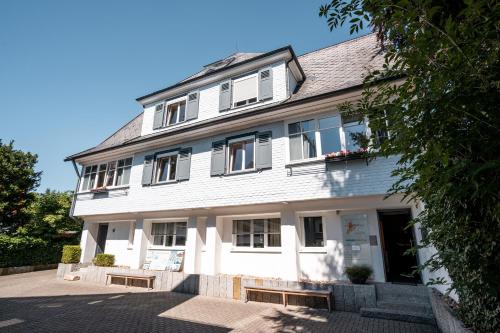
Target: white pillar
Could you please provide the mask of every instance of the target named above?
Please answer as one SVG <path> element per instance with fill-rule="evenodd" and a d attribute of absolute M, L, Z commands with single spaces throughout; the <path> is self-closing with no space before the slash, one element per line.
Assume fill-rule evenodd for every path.
<path fill-rule="evenodd" d="M 297 218 L 293 210 L 286 206 L 285 205 L 281 212 L 281 249 L 282 247 L 280 278 L 293 281 L 297 281 L 299 277 L 299 266 L 298 249 Z"/>
<path fill-rule="evenodd" d="M 96 245 L 96 240 L 98 223 L 94 223 L 84 222 L 81 238 L 80 244 L 81 250 L 81 254 L 80 263 L 90 263 L 94 257 Z"/>
<path fill-rule="evenodd" d="M 207 265 L 204 267 L 206 268 L 204 273 L 210 275 L 217 275 L 220 271 L 220 254 L 222 243 L 222 239 L 223 223 L 222 218 L 211 215 L 207 219 L 206 242 L 206 251 Z"/>
<path fill-rule="evenodd" d="M 142 268 L 145 258 L 147 249 L 147 245 L 148 241 L 147 234 L 145 228 L 145 223 L 143 219 L 137 219 L 135 222 L 135 226 L 133 243 L 132 252 L 132 257 L 130 261 L 130 267 L 134 269 L 138 269 Z"/>
<path fill-rule="evenodd" d="M 184 272 L 190 274 L 196 274 L 200 273 L 201 259 L 201 254 L 202 240 L 200 234 L 200 218 L 193 216 L 188 219 L 187 226 L 187 230 L 186 249 L 184 259 Z"/>

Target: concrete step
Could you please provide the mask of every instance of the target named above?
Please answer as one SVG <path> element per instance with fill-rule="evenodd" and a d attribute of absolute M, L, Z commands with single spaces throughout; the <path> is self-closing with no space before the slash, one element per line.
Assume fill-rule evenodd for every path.
<path fill-rule="evenodd" d="M 427 302 L 422 303 L 416 302 L 412 302 L 390 301 L 377 301 L 377 308 L 393 310 L 409 311 L 415 313 L 420 313 L 430 315 L 434 314 L 433 313 L 431 305 Z"/>
<path fill-rule="evenodd" d="M 430 307 L 429 292 L 427 286 L 420 285 L 416 286 L 412 285 L 403 285 L 387 283 L 381 283 L 376 285 L 376 295 L 378 301 L 385 301 L 395 303 L 409 303 L 428 304 Z"/>
<path fill-rule="evenodd" d="M 403 310 L 390 309 L 382 308 L 361 308 L 360 311 L 361 316 L 364 317 L 384 319 L 401 321 L 406 322 L 419 323 L 426 324 L 435 325 L 435 320 L 433 315 L 423 313 L 419 312 L 415 312 Z"/>

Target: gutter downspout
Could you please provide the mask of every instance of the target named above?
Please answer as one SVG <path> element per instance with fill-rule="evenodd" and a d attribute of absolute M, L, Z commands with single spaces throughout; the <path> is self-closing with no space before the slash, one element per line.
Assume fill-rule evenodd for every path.
<path fill-rule="evenodd" d="M 80 186 L 81 178 L 81 174 L 74 159 L 70 161 L 72 162 L 76 174 L 77 174 L 78 179 L 76 187 L 72 197 L 72 202 L 69 215 L 71 218 L 75 219 L 74 216 L 74 211 L 77 195 L 78 190 Z"/>

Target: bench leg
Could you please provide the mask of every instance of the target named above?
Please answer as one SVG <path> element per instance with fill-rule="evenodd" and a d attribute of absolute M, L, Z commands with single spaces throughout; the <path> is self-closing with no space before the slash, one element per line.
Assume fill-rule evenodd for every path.
<path fill-rule="evenodd" d="M 282 293 L 283 303 L 285 308 L 287 306 L 286 301 L 286 293 Z"/>
<path fill-rule="evenodd" d="M 248 290 L 245 290 L 245 303 L 249 302 L 248 301 Z"/>
<path fill-rule="evenodd" d="M 109 275 L 107 275 L 106 278 L 105 286 L 106 285 L 108 284 Z"/>
<path fill-rule="evenodd" d="M 331 297 L 329 296 L 327 296 L 327 299 L 328 311 L 331 312 Z"/>
<path fill-rule="evenodd" d="M 128 287 L 128 277 L 125 277 L 125 285 L 127 289 Z"/>

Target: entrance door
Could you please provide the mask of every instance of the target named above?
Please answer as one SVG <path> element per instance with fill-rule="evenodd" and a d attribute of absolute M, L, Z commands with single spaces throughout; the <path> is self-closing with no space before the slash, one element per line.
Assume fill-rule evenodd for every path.
<path fill-rule="evenodd" d="M 108 229 L 108 223 L 104 224 L 100 223 L 99 226 L 97 235 L 97 239 L 96 250 L 95 254 L 104 253 Z"/>
<path fill-rule="evenodd" d="M 417 266 L 417 259 L 415 255 L 405 254 L 406 251 L 415 245 L 414 236 L 412 227 L 407 227 L 411 219 L 411 210 L 395 210 L 391 211 L 380 211 L 378 214 L 381 233 L 381 237 L 384 254 L 384 263 L 387 282 L 406 283 L 415 284 L 421 282 L 419 273 L 413 273 Z"/>

